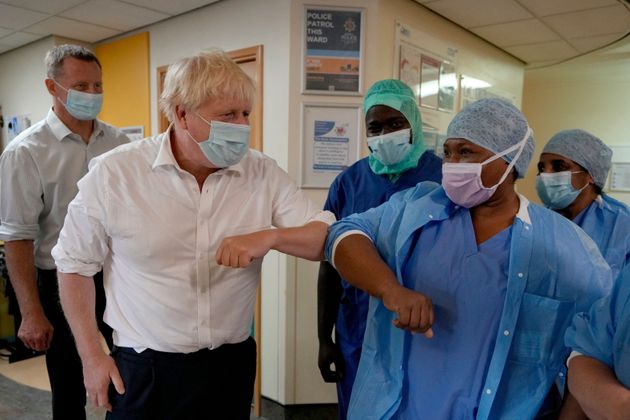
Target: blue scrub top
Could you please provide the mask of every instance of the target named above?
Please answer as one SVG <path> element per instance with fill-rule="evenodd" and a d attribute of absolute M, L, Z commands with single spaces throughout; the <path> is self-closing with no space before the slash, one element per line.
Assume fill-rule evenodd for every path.
<path fill-rule="evenodd" d="M 609 268 L 594 243 L 577 225 L 551 210 L 529 203 L 525 197 L 519 195 L 520 207 L 512 226 L 505 300 L 491 358 L 478 403 L 477 419 L 513 418 L 530 419 L 536 416 L 554 382 L 564 379 L 566 358 L 570 351 L 564 344 L 564 334 L 575 313 L 586 310 L 598 299 L 610 292 L 612 281 Z M 432 223 L 448 219 L 458 212 L 458 207 L 450 201 L 441 187 L 430 183 L 420 183 L 416 187 L 395 195 L 381 206 L 339 221 L 331 226 L 325 248 L 326 257 L 334 264 L 334 250 L 339 237 L 351 231 L 358 231 L 370 238 L 383 259 L 401 280 L 403 264 L 411 253 L 411 239 L 415 232 Z M 360 420 L 394 418 L 402 401 L 405 376 L 404 345 L 408 333 L 391 325 L 395 314 L 388 310 L 379 299 L 370 298 L 368 318 L 360 364 L 352 394 L 348 418 Z M 449 253 L 453 243 L 441 252 Z M 433 377 L 436 383 L 441 377 Z"/>
<path fill-rule="evenodd" d="M 430 223 L 415 233 L 410 246 L 411 252 L 408 262 L 403 263 L 403 285 L 431 297 L 435 316 L 434 337 L 428 340 L 423 334 L 407 335 L 409 348 L 406 359 L 407 373 L 403 387 L 401 407 L 396 417 L 400 420 L 441 419 L 475 419 L 479 400 L 494 348 L 496 335 L 503 308 L 507 285 L 509 254 L 511 238 L 511 227 L 507 228 L 477 246 L 471 218 L 468 209 L 459 208 L 452 217 L 438 223 Z"/>
<path fill-rule="evenodd" d="M 421 156 L 416 167 L 404 172 L 394 183 L 385 175 L 377 175 L 370 169 L 367 157 L 360 160 L 341 173 L 332 183 L 324 209 L 333 212 L 338 220 L 355 213 L 360 213 L 384 203 L 395 193 L 416 186 L 419 182 L 428 181 L 441 182 L 442 174 L 441 170 L 442 160 L 431 151 L 425 151 Z M 341 420 L 345 419 L 352 388 L 358 367 L 365 328 L 369 299 L 367 294 L 342 279 L 342 295 L 335 326 L 336 340 L 345 361 L 345 370 L 343 379 L 338 385 L 338 397 Z"/>
<path fill-rule="evenodd" d="M 630 264 L 630 208 L 624 204 L 603 193 L 589 206 L 579 213 L 573 221 L 589 235 L 597 245 L 600 251 L 611 268 L 613 277 L 616 278 L 626 265 Z"/>
<path fill-rule="evenodd" d="M 595 303 L 589 312 L 577 314 L 573 320 L 573 324 L 566 334 L 565 341 L 567 346 L 580 353 L 598 360 L 613 370 L 617 378 L 625 387 L 630 389 L 630 265 L 625 268 L 617 279 L 611 294 Z"/>

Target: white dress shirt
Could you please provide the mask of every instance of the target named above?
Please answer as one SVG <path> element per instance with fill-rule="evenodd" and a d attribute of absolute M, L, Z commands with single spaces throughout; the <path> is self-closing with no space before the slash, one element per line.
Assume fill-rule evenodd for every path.
<path fill-rule="evenodd" d="M 95 122 L 93 133 L 86 144 L 79 135 L 74 133 L 50 110 L 46 118 L 30 127 L 10 142 L 0 158 L 0 240 L 8 241 L 17 240 L 34 240 L 35 254 L 35 266 L 42 269 L 55 269 L 55 264 L 50 252 L 56 242 L 66 214 L 67 206 L 77 193 L 77 182 L 88 172 L 88 163 L 92 158 L 129 141 L 125 134 L 115 128 L 97 120 Z"/>
<path fill-rule="evenodd" d="M 91 161 L 90 171 L 79 183 L 79 193 L 68 209 L 68 214 L 53 255 L 60 271 L 91 276 L 103 267 L 107 304 L 104 319 L 114 330 L 114 341 L 117 346 L 132 347 L 139 351 L 148 348 L 160 351 L 186 353 L 245 340 L 250 333 L 261 262 L 256 261 L 246 268 L 230 268 L 217 265 L 213 257 L 223 237 L 252 232 L 267 228 L 300 226 L 310 221 L 319 220 L 331 224 L 334 220 L 332 213 L 319 210 L 271 159 L 256 151 L 251 151 L 237 164 L 220 170 L 208 176 L 201 189 L 193 176 L 180 168 L 172 153 L 169 132 L 124 146 Z"/>

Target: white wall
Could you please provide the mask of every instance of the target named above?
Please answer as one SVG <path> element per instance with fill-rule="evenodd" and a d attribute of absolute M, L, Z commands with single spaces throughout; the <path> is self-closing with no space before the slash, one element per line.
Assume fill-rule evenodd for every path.
<path fill-rule="evenodd" d="M 7 120 L 10 116 L 29 114 L 32 124 L 44 118 L 52 105 L 52 101 L 46 89 L 44 82 L 46 75 L 46 69 L 44 59 L 46 52 L 54 46 L 54 38 L 51 36 L 0 55 L 0 104 L 5 121 L 5 125 L 2 131 L 2 142 L 0 146 L 6 145 L 7 139 Z"/>
<path fill-rule="evenodd" d="M 630 107 L 630 39 L 626 39 L 606 49 L 562 64 L 540 69 L 526 71 L 523 104 L 523 109 L 535 133 L 537 147 L 535 156 L 522 189 L 527 196 L 539 202 L 535 189 L 536 163 L 542 149 L 552 135 L 563 129 L 581 128 L 594 134 L 610 145 L 621 145 L 630 146 L 630 119 L 627 114 Z M 612 196 L 630 205 L 630 193 L 620 193 L 610 192 Z"/>

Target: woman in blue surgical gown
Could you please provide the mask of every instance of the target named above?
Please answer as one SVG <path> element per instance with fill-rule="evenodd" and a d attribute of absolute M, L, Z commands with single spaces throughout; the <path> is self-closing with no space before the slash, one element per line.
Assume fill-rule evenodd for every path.
<path fill-rule="evenodd" d="M 544 147 L 538 163 L 538 175 L 536 181 L 536 186 L 539 197 L 545 205 L 571 220 L 583 229 L 594 241 L 612 270 L 613 278 L 630 262 L 630 209 L 624 204 L 602 192 L 611 166 L 612 151 L 598 138 L 582 129 L 562 130 L 554 135 Z"/>
<path fill-rule="evenodd" d="M 532 204 L 514 190 L 515 180 L 524 175 L 534 150 L 533 137 L 523 114 L 510 104 L 500 99 L 485 99 L 466 106 L 450 123 L 444 148 L 443 187 L 426 182 L 399 194 L 377 208 L 343 219 L 330 228 L 325 254 L 345 279 L 372 294 L 361 359 L 349 409 L 349 419 L 458 419 L 533 418 L 554 409 L 555 381 L 562 386 L 565 373 L 564 363 L 569 352 L 562 339 L 574 313 L 586 309 L 598 298 L 608 293 L 611 285 L 610 270 L 592 240 L 574 224 L 550 210 Z"/>

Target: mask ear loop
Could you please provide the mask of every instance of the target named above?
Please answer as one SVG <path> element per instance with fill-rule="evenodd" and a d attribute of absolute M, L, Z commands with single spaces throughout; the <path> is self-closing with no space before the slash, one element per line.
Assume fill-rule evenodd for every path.
<path fill-rule="evenodd" d="M 489 188 L 493 188 L 504 182 L 511 170 L 515 165 L 518 159 L 523 151 L 529 137 L 533 134 L 533 130 L 528 126 L 526 133 L 522 140 L 518 143 L 505 150 L 499 154 L 491 157 L 485 161 L 481 163 L 482 166 L 495 160 L 505 155 L 518 148 L 519 150 L 509 164 L 506 170 L 500 180 L 494 186 Z"/>

